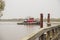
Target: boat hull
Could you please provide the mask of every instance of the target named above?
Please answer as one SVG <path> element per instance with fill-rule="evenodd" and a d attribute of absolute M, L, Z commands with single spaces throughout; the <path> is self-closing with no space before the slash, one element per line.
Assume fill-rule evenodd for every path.
<path fill-rule="evenodd" d="M 19 25 L 40 25 L 40 23 L 29 23 L 23 22 L 25 23 L 16 23 Z"/>

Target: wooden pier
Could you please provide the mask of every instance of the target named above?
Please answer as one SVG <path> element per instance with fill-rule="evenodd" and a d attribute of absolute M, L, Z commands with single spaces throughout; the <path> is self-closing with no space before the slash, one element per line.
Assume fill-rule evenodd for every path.
<path fill-rule="evenodd" d="M 43 14 L 41 14 L 40 19 L 40 29 L 24 37 L 22 40 L 60 40 L 60 24 L 56 23 L 55 25 L 51 25 L 50 20 L 50 14 L 48 14 L 47 23 L 47 27 L 43 27 Z"/>

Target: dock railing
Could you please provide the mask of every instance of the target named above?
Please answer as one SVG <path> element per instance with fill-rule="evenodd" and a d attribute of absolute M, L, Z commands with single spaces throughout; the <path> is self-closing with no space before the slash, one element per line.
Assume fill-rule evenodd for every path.
<path fill-rule="evenodd" d="M 38 37 L 38 40 L 59 40 L 60 30 L 60 25 L 56 25 L 52 26 L 43 28 L 41 28 L 38 30 L 28 35 L 24 38 L 21 40 L 36 40 Z"/>

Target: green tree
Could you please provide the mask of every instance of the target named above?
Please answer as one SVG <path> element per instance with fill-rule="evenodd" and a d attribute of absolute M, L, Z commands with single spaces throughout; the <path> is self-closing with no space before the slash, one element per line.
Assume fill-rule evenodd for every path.
<path fill-rule="evenodd" d="M 5 2 L 2 0 L 0 0 L 0 17 L 3 16 L 2 11 L 3 11 L 5 6 Z"/>

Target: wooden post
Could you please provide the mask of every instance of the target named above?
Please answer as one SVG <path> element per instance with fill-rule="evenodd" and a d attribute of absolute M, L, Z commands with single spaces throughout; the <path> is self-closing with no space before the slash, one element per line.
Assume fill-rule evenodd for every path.
<path fill-rule="evenodd" d="M 40 16 L 40 28 L 43 28 L 43 13 L 41 13 Z M 39 38 L 39 40 L 46 40 L 44 38 L 44 34 L 42 34 Z"/>
<path fill-rule="evenodd" d="M 53 28 L 52 31 L 52 37 L 54 37 L 55 33 Z"/>
<path fill-rule="evenodd" d="M 55 35 L 59 34 L 58 33 L 58 29 L 56 27 L 55 29 Z M 58 40 L 58 37 L 56 37 L 56 40 Z"/>
<path fill-rule="evenodd" d="M 47 26 L 51 26 L 50 19 L 50 14 L 48 12 L 47 22 Z"/>
<path fill-rule="evenodd" d="M 48 27 L 51 26 L 50 21 L 50 14 L 48 12 L 47 21 L 47 25 Z M 51 31 L 48 31 L 46 35 L 46 40 L 51 40 L 50 37 Z"/>
<path fill-rule="evenodd" d="M 40 17 L 40 28 L 43 28 L 43 14 L 41 12 Z"/>
<path fill-rule="evenodd" d="M 46 40 L 50 40 L 50 31 L 47 31 L 46 38 Z"/>
<path fill-rule="evenodd" d="M 48 14 L 47 22 L 50 23 L 50 14 Z"/>

